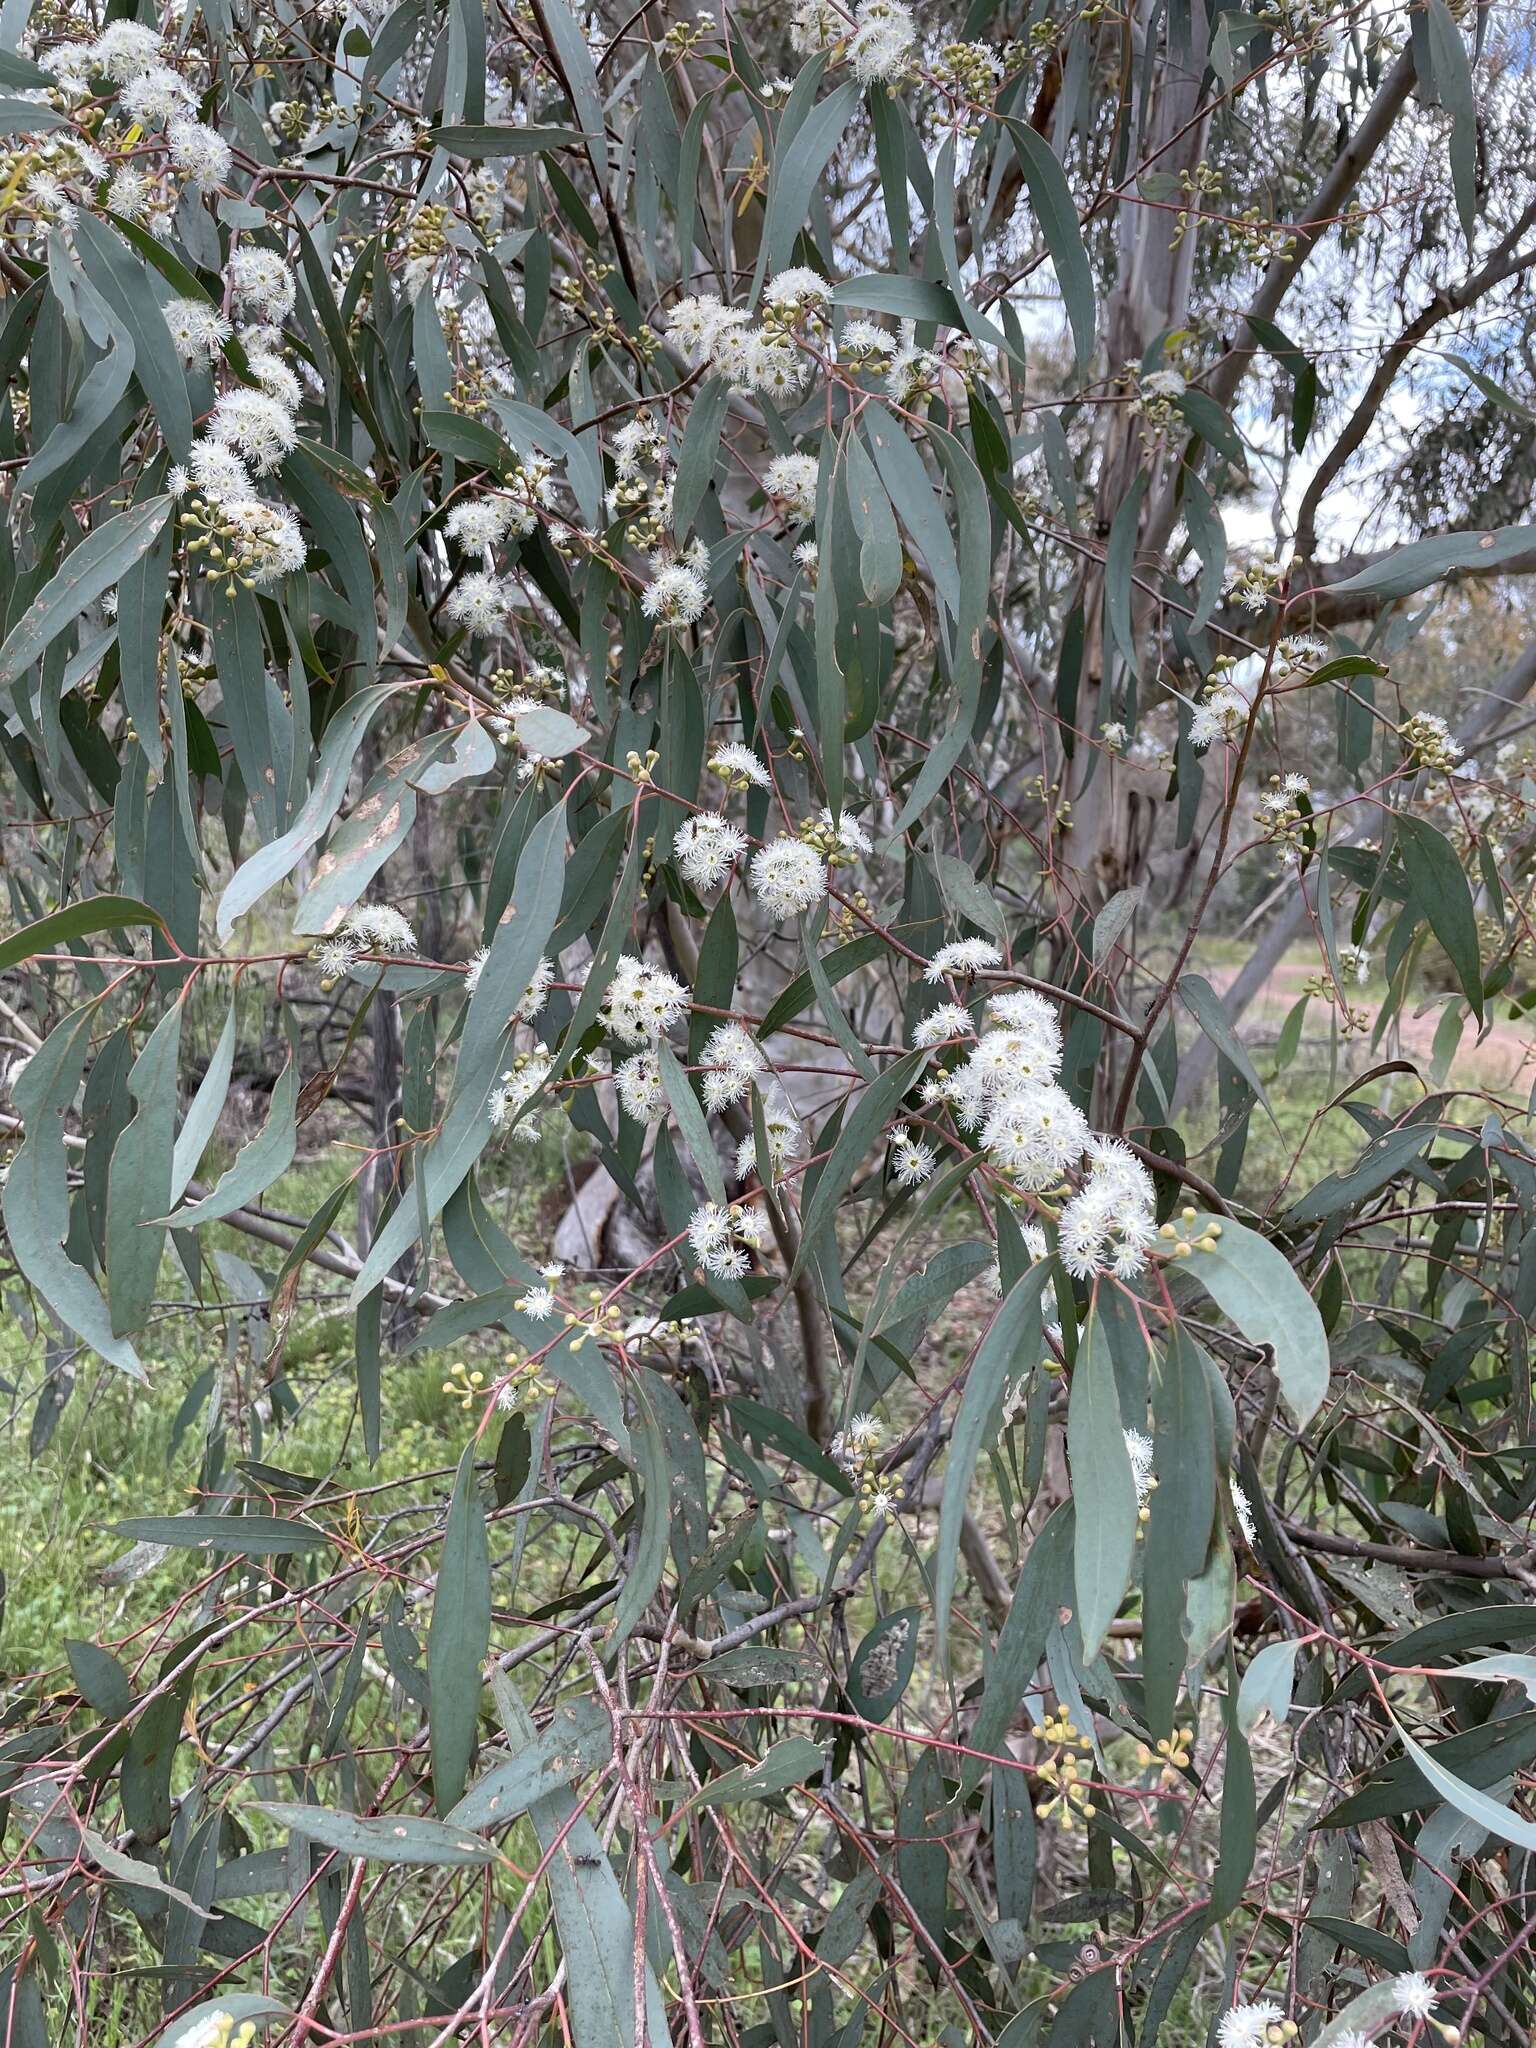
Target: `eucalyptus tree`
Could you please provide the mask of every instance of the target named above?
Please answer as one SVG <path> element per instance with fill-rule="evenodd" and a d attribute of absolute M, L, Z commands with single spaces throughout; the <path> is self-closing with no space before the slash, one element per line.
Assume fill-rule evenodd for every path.
<path fill-rule="evenodd" d="M 4 1231 L 12 1438 L 57 1461 L 81 1406 L 133 1381 L 135 1427 L 164 1432 L 165 1495 L 111 1526 L 110 1604 L 5 1678 L 0 2009 L 14 2042 L 705 2042 L 1310 2043 L 1530 2037 L 1536 1701 L 1531 1384 L 1536 1157 L 1523 1094 L 1489 1084 L 1476 1041 L 1530 1007 L 1532 783 L 1521 712 L 1536 660 L 1425 662 L 1438 600 L 1480 578 L 1518 615 L 1532 548 L 1530 29 L 1499 5 L 985 1 L 918 19 L 901 0 L 692 11 L 546 0 L 326 0 L 313 8 L 10 0 L 1 13 L 4 571 Z M 322 1471 L 285 1450 L 316 1394 L 341 1382 L 349 1419 Z M 1276 1036 L 1241 1031 L 1247 1001 L 1296 947 L 1294 1002 Z M 407 1419 L 423 1370 L 443 1389 L 435 1436 Z"/>

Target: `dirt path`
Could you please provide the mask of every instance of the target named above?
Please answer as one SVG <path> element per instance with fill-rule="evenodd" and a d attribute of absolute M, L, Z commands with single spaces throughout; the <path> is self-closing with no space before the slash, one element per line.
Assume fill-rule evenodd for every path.
<path fill-rule="evenodd" d="M 1447 1079 L 1525 1094 L 1536 1079 L 1536 1028 L 1494 1020 L 1479 1038 L 1474 1020 L 1468 1019 Z M 1307 981 L 1320 971 L 1316 959 L 1295 955 L 1280 961 L 1265 987 L 1245 1012 L 1241 1029 L 1246 1041 L 1272 1041 Z M 1403 1056 L 1414 1060 L 1428 1076 L 1436 1031 L 1444 1013 L 1444 1003 L 1432 1001 L 1417 1014 L 1410 1010 L 1398 1016 L 1373 1053 L 1370 1031 L 1349 1040 L 1363 1059 Z M 1315 1000 L 1306 1020 L 1306 1038 L 1314 1040 L 1327 1032 L 1323 1005 Z M 1215 967 L 1207 973 L 1212 986 L 1223 994 L 1236 978 L 1236 967 Z M 1368 991 L 1351 994 L 1351 1004 L 1374 1018 L 1378 1006 Z"/>

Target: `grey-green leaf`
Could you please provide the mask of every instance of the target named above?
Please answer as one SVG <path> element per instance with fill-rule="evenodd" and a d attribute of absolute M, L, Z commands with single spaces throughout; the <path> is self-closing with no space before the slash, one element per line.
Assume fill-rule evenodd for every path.
<path fill-rule="evenodd" d="M 280 1825 L 338 1854 L 382 1863 L 442 1867 L 484 1864 L 496 1861 L 496 1850 L 484 1840 L 451 1823 L 410 1816 L 367 1817 L 290 1802 L 262 1802 L 255 1808 Z"/>
<path fill-rule="evenodd" d="M 475 1480 L 475 1445 L 472 1440 L 461 1456 L 448 1511 L 428 1639 L 427 1666 L 430 1689 L 430 1741 L 434 1795 L 439 1812 L 446 1815 L 462 1796 L 475 1743 L 483 1665 L 490 1639 L 491 1607 L 490 1563 L 485 1515 Z"/>
<path fill-rule="evenodd" d="M 1129 1581 L 1137 1524 L 1136 1487 L 1126 1443 L 1112 1357 L 1100 1316 L 1092 1315 L 1080 1345 L 1070 1388 L 1067 1432 L 1075 1511 L 1074 1570 L 1077 1611 L 1085 1658 L 1092 1658 L 1097 1652 L 1122 1601 Z"/>
<path fill-rule="evenodd" d="M 1212 1250 L 1195 1249 L 1181 1268 L 1213 1299 L 1253 1343 L 1270 1346 L 1281 1393 L 1299 1428 L 1307 1425 L 1326 1396 L 1330 1369 L 1327 1336 L 1314 1302 L 1280 1248 L 1230 1218 L 1199 1216 L 1187 1226 L 1191 1243 L 1201 1240 L 1214 1222 L 1219 1232 Z"/>

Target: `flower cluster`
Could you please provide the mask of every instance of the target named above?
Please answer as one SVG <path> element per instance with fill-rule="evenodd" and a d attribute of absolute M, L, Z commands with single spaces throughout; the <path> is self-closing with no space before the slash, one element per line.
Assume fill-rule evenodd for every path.
<path fill-rule="evenodd" d="M 554 963 L 547 957 L 541 957 L 526 988 L 510 1013 L 510 1022 L 531 1023 L 542 1012 L 554 979 Z M 464 993 L 472 998 L 478 988 L 489 953 L 489 947 L 481 947 L 472 957 L 467 967 L 464 980 Z"/>
<path fill-rule="evenodd" d="M 1218 2026 L 1219 2048 L 1286 2048 L 1286 2044 L 1296 2039 L 1299 2031 L 1295 2023 L 1286 2017 L 1282 2007 L 1271 1999 L 1236 2004 L 1224 2014 Z"/>
<path fill-rule="evenodd" d="M 747 1097 L 755 1078 L 766 1070 L 767 1061 L 758 1044 L 744 1026 L 730 1022 L 715 1028 L 704 1043 L 703 1056 L 706 1069 L 703 1086 L 704 1103 L 709 1110 L 718 1111 Z"/>
<path fill-rule="evenodd" d="M 620 955 L 605 993 L 599 1015 L 606 1032 L 632 1046 L 654 1042 L 688 1011 L 689 991 L 666 971 L 633 955 Z"/>
<path fill-rule="evenodd" d="M 809 521 L 815 518 L 819 470 L 817 458 L 802 454 L 789 454 L 775 458 L 764 473 L 764 488 L 768 496 L 780 505 L 788 517 L 801 521 Z"/>
<path fill-rule="evenodd" d="M 167 319 L 177 352 L 187 363 L 215 363 L 233 334 L 238 333 L 252 382 L 227 388 L 216 400 L 185 464 L 173 466 L 166 482 L 181 504 L 180 525 L 191 534 L 186 548 L 232 596 L 238 588 L 260 588 L 305 567 L 307 552 L 295 514 L 286 505 L 259 495 L 255 480 L 273 474 L 298 445 L 297 413 L 303 388 L 281 353 L 281 327 L 297 303 L 292 271 L 275 252 L 253 244 L 233 252 L 226 273 L 236 327 L 206 302 L 186 297 L 173 301 Z"/>
<path fill-rule="evenodd" d="M 709 593 L 705 575 L 708 564 L 708 554 L 701 541 L 694 539 L 679 557 L 663 550 L 652 557 L 652 574 L 642 594 L 641 605 L 644 615 L 666 629 L 682 629 L 696 622 L 708 607 Z"/>
<path fill-rule="evenodd" d="M 535 1407 L 553 1396 L 556 1390 L 554 1383 L 542 1370 L 537 1359 L 514 1348 L 507 1351 L 503 1358 L 504 1374 L 496 1388 L 496 1406 L 502 1412 L 521 1412 Z M 541 1311 L 534 1319 L 543 1320 L 552 1312 L 553 1298 L 546 1289 L 534 1290 Z M 531 1296 L 518 1299 L 514 1306 L 524 1313 L 534 1314 L 535 1310 L 526 1305 Z M 542 1306 L 544 1296 L 548 1296 L 549 1307 Z"/>
<path fill-rule="evenodd" d="M 781 1085 L 775 1080 L 762 1094 L 762 1119 L 769 1153 L 768 1178 L 775 1181 L 782 1177 L 787 1163 L 800 1155 L 804 1148 L 804 1136 L 798 1119 Z M 760 1166 L 755 1135 L 750 1133 L 740 1141 L 736 1151 L 735 1168 L 737 1178 L 744 1181 L 751 1176 L 764 1177 Z"/>
<path fill-rule="evenodd" d="M 720 814 L 704 812 L 689 816 L 673 835 L 672 856 L 679 871 L 692 887 L 701 891 L 712 890 L 729 875 L 749 844 L 746 834 Z"/>
<path fill-rule="evenodd" d="M 800 0 L 791 17 L 791 45 L 797 54 L 810 56 L 823 51 L 848 59 L 861 83 L 898 83 L 910 73 L 917 44 L 916 30 L 911 10 L 899 0 L 857 0 L 851 14 L 828 0 Z"/>
<path fill-rule="evenodd" d="M 1399 730 L 1399 736 L 1408 757 L 1422 767 L 1434 770 L 1451 770 L 1461 762 L 1464 750 L 1451 734 L 1446 720 L 1435 714 L 1415 713 L 1405 720 Z"/>
<path fill-rule="evenodd" d="M 718 746 L 708 759 L 709 770 L 725 782 L 728 790 L 740 792 L 750 788 L 768 789 L 772 787 L 772 779 L 767 769 L 752 748 L 736 741 Z"/>
<path fill-rule="evenodd" d="M 938 949 L 924 968 L 924 981 L 937 984 L 949 976 L 970 977 L 1003 965 L 1003 954 L 995 944 L 983 939 L 973 938 L 949 942 Z"/>
<path fill-rule="evenodd" d="M 43 234 L 56 231 L 68 237 L 81 207 L 94 203 L 104 181 L 106 209 L 168 239 L 178 204 L 225 184 L 233 163 L 233 151 L 223 136 L 197 116 L 206 89 L 174 66 L 191 62 L 192 51 L 169 52 L 163 37 L 149 25 L 125 18 L 109 22 L 92 42 L 64 40 L 38 52 L 38 61 L 54 82 L 48 92 L 23 91 L 16 100 L 72 111 L 91 138 L 48 117 L 15 148 L 6 151 L 1 178 L 11 212 Z M 90 104 L 111 99 L 110 112 Z"/>
<path fill-rule="evenodd" d="M 1157 1784 L 1160 1790 L 1171 1791 L 1178 1787 L 1181 1773 L 1190 1767 L 1194 1731 L 1185 1725 L 1175 1729 L 1171 1737 L 1159 1738 L 1154 1745 L 1138 1744 L 1137 1759 L 1142 1769 L 1158 1766 Z"/>
<path fill-rule="evenodd" d="M 760 1247 L 763 1240 L 761 1219 L 752 1211 L 735 1204 L 704 1203 L 692 1214 L 687 1229 L 689 1245 L 702 1270 L 716 1277 L 735 1280 L 744 1277 L 751 1269 L 750 1250 Z"/>
<path fill-rule="evenodd" d="M 1149 1496 L 1158 1484 L 1153 1472 L 1154 1444 L 1143 1432 L 1129 1428 L 1123 1431 L 1125 1445 L 1135 1487 L 1138 1510 L 1138 1537 L 1142 1534 L 1150 1516 Z"/>
<path fill-rule="evenodd" d="M 827 895 L 829 884 L 827 864 L 822 854 L 800 837 L 782 836 L 762 846 L 754 855 L 750 867 L 751 887 L 766 915 L 776 922 L 809 911 Z"/>
<path fill-rule="evenodd" d="M 937 1157 L 934 1147 L 922 1140 L 914 1137 L 905 1124 L 896 1124 L 890 1132 L 890 1160 L 892 1176 L 900 1187 L 913 1188 L 927 1181 L 936 1169 Z"/>
<path fill-rule="evenodd" d="M 481 1370 L 468 1368 L 463 1361 L 457 1361 L 450 1367 L 448 1375 L 441 1384 L 442 1393 L 466 1411 L 476 1403 L 485 1388 L 485 1375 Z"/>
<path fill-rule="evenodd" d="M 1045 1820 L 1057 1815 L 1066 1830 L 1093 1817 L 1096 1811 L 1082 1756 L 1092 1748 L 1089 1738 L 1078 1731 L 1065 1707 L 1047 1715 L 1035 1733 L 1040 1741 L 1052 1746 L 1055 1753 L 1036 1765 L 1036 1776 L 1053 1791 L 1038 1807 L 1038 1818 Z"/>
<path fill-rule="evenodd" d="M 695 295 L 678 300 L 667 321 L 667 332 L 688 365 L 728 378 L 733 389 L 744 394 L 759 393 L 781 400 L 791 399 L 799 395 L 810 373 L 810 359 L 798 351 L 780 323 L 754 325 L 745 309 L 727 307 L 713 295 Z"/>
<path fill-rule="evenodd" d="M 322 978 L 321 985 L 326 993 L 365 953 L 407 957 L 416 951 L 417 940 L 408 920 L 391 906 L 380 904 L 356 905 L 334 933 L 316 944 L 311 953 Z"/>
<path fill-rule="evenodd" d="M 1293 772 L 1271 777 L 1271 786 L 1259 796 L 1255 804 L 1255 822 L 1260 831 L 1278 845 L 1281 864 L 1286 867 L 1297 863 L 1303 850 L 1303 822 L 1310 813 L 1311 783 L 1305 775 Z M 1303 799 L 1307 804 L 1307 810 L 1302 809 Z"/>
<path fill-rule="evenodd" d="M 541 1045 L 514 1055 L 512 1063 L 502 1074 L 498 1086 L 492 1091 L 488 1105 L 492 1129 L 499 1133 L 511 1132 L 522 1143 L 536 1143 L 540 1129 L 537 1117 L 527 1117 L 523 1113 L 548 1080 L 553 1064 L 551 1056 Z"/>
<path fill-rule="evenodd" d="M 1023 1191 L 1060 1200 L 1058 1251 L 1068 1271 L 1080 1279 L 1108 1271 L 1127 1279 L 1142 1271 L 1158 1238 L 1152 1181 L 1145 1167 L 1122 1141 L 1093 1133 L 1084 1114 L 1058 1084 L 1064 1045 L 1053 1006 L 1035 990 L 1015 989 L 997 993 L 987 1004 L 988 1026 L 957 1066 L 925 1082 L 924 1095 L 933 1106 L 948 1106 L 961 1130 L 976 1132 L 992 1163 Z M 941 948 L 927 971 L 981 971 L 1000 962 L 996 947 L 976 939 Z M 925 1040 L 959 1036 L 969 1028 L 969 1014 L 948 1005 L 923 1021 Z"/>
<path fill-rule="evenodd" d="M 1235 681 L 1218 681 L 1197 706 L 1191 718 L 1188 736 L 1191 747 L 1197 751 L 1205 751 L 1217 739 L 1232 745 L 1240 740 L 1252 714 L 1253 700 L 1248 690 Z M 1219 657 L 1213 668 L 1213 675 L 1222 675 L 1231 671 L 1231 657 Z"/>
<path fill-rule="evenodd" d="M 830 1442 L 830 1455 L 853 1483 L 856 1496 L 863 1511 L 877 1517 L 890 1518 L 899 1512 L 902 1502 L 901 1490 L 885 1482 L 879 1470 L 879 1448 L 884 1434 L 877 1418 L 867 1414 L 856 1414 Z"/>

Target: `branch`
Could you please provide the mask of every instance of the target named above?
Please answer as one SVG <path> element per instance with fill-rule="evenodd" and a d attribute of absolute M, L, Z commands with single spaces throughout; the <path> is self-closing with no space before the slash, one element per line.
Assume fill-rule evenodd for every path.
<path fill-rule="evenodd" d="M 1322 182 L 1305 214 L 1290 225 L 1295 239 L 1287 251 L 1273 260 L 1243 320 L 1245 332 L 1252 335 L 1249 319 L 1271 320 L 1316 246 L 1335 223 L 1368 166 L 1385 143 L 1416 81 L 1416 71 L 1411 49 L 1405 48 L 1388 72 L 1360 124 Z M 1256 349 L 1238 339 L 1217 364 L 1206 387 L 1221 406 L 1227 407 L 1252 362 Z"/>
<path fill-rule="evenodd" d="M 1439 291 L 1405 328 L 1379 362 L 1365 390 L 1335 442 L 1310 479 L 1298 510 L 1294 553 L 1303 562 L 1310 562 L 1315 547 L 1317 514 L 1325 496 L 1351 456 L 1365 440 L 1401 367 L 1421 342 L 1440 322 L 1471 307 L 1491 289 L 1536 263 L 1536 249 L 1519 250 L 1517 244 L 1536 216 L 1536 202 L 1531 202 L 1482 267 L 1453 289 Z"/>

